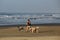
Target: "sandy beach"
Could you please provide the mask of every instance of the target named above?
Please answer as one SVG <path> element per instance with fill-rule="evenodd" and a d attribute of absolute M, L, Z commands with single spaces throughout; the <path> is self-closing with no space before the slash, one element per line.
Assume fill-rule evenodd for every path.
<path fill-rule="evenodd" d="M 34 33 L 22 31 L 18 31 L 18 28 L 16 27 L 11 27 L 13 26 L 9 27 L 0 27 L 0 40 L 60 40 L 60 25 L 43 25 L 39 26 L 40 28 L 39 33 Z M 33 26 L 31 27 L 35 27 L 37 26 Z M 25 27 L 25 26 L 24 25 L 24 27 Z"/>
<path fill-rule="evenodd" d="M 60 37 L 58 36 L 44 36 L 42 37 L 6 37 L 0 38 L 0 40 L 60 40 Z"/>

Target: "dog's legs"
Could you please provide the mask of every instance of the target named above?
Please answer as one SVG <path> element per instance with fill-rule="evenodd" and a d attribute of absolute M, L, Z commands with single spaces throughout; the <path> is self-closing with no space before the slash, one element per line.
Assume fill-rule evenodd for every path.
<path fill-rule="evenodd" d="M 34 31 L 35 30 L 31 30 L 32 34 Z"/>
<path fill-rule="evenodd" d="M 38 31 L 40 30 L 36 30 L 36 33 L 40 32 Z"/>
<path fill-rule="evenodd" d="M 25 29 L 26 33 L 28 31 L 28 27 L 26 27 Z"/>

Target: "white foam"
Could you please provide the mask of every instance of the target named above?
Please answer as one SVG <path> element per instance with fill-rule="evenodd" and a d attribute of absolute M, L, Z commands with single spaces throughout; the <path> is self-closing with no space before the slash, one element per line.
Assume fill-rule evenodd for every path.
<path fill-rule="evenodd" d="M 30 18 L 35 19 L 33 18 L 38 19 L 47 19 L 45 18 L 50 19 L 52 19 L 56 17 L 60 17 L 60 14 L 53 14 L 47 15 L 49 14 L 45 14 L 41 15 L 9 15 L 11 16 L 5 15 L 0 15 L 0 18 L 7 18 L 18 19 L 23 18 L 21 19 Z"/>

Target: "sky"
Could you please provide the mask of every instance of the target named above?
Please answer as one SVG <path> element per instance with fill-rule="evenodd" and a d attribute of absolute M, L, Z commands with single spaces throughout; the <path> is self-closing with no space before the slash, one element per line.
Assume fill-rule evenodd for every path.
<path fill-rule="evenodd" d="M 60 0 L 0 0 L 0 12 L 11 12 L 15 13 L 13 12 L 18 13 L 16 12 L 23 13 L 60 13 Z"/>

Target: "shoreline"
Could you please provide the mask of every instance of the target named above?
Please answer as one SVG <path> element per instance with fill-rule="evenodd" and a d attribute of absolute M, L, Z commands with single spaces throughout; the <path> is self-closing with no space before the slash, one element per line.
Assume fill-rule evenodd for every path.
<path fill-rule="evenodd" d="M 33 24 L 30 26 L 60 26 L 60 23 L 47 23 L 45 24 Z M 23 26 L 27 26 L 24 24 L 16 24 L 14 25 L 0 25 L 0 27 L 14 27 Z"/>

